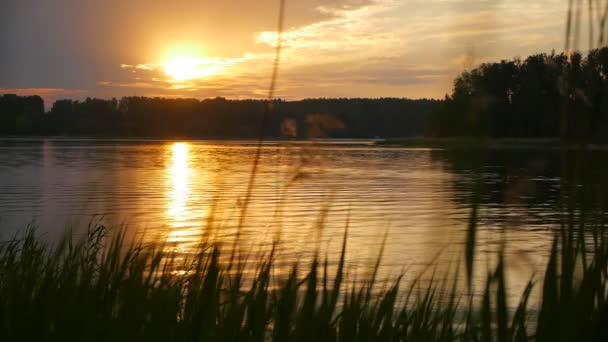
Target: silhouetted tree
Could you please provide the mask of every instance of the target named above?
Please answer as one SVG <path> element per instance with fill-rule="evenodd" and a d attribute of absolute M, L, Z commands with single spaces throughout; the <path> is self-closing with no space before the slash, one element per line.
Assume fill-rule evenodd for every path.
<path fill-rule="evenodd" d="M 27 96 L 23 97 L 12 94 L 7 94 L 0 97 L 0 134 L 25 134 L 30 135 L 41 134 L 41 125 L 44 113 L 44 104 L 42 99 L 38 96 Z"/>
<path fill-rule="evenodd" d="M 570 56 L 563 54 L 539 54 L 528 57 L 523 62 L 517 59 L 495 63 L 486 63 L 473 70 L 464 72 L 455 80 L 452 94 L 447 96 L 443 104 L 437 108 L 433 115 L 431 134 L 438 136 L 532 137 L 560 137 L 565 140 L 577 140 L 604 141 L 608 140 L 608 113 L 607 106 L 608 90 L 606 86 L 608 54 L 608 48 L 591 50 L 585 58 L 579 53 L 574 53 Z"/>

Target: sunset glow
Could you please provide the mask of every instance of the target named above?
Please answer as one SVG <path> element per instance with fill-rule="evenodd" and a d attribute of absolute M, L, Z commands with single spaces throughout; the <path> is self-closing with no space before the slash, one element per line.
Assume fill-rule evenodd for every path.
<path fill-rule="evenodd" d="M 117 341 L 260 340 L 276 342 L 299 340 L 409 341 L 413 340 L 472 341 L 608 341 L 608 59 L 608 0 L 270 0 L 266 1 L 162 0 L 1 0 L 0 19 L 0 151 L 0 335 L 11 341 Z"/>
<path fill-rule="evenodd" d="M 182 0 L 170 7 L 165 0 L 132 0 L 127 7 L 119 0 L 100 1 L 99 8 L 80 1 L 58 0 L 54 2 L 14 1 L 2 8 L 11 29 L 1 30 L 0 34 L 8 46 L 2 57 L 7 67 L 1 73 L 0 86 L 7 93 L 43 94 L 47 105 L 60 98 L 113 97 L 135 94 L 145 96 L 255 98 L 263 96 L 273 61 L 277 39 L 276 24 L 277 1 L 252 4 L 241 0 L 227 2 Z M 544 0 L 530 4 L 526 1 L 457 1 L 431 0 L 420 2 L 385 0 L 358 1 L 346 0 L 324 1 L 289 1 L 282 38 L 280 88 L 275 91 L 278 97 L 296 99 L 312 97 L 376 97 L 441 98 L 452 89 L 452 81 L 470 61 L 475 64 L 564 48 L 563 25 L 568 2 L 560 0 Z M 76 13 L 89 21 L 84 29 L 67 30 L 66 25 Z M 95 58 L 82 62 L 74 51 L 96 51 Z M 585 23 L 581 23 L 581 48 L 585 48 L 587 32 Z M 21 20 L 32 13 L 42 16 L 36 20 Z M 106 15 L 120 8 L 121 15 Z M 59 11 L 62 5 L 74 12 Z M 93 64 L 97 69 L 93 74 L 89 69 Z M 39 47 L 44 47 L 46 54 L 40 54 Z"/>
<path fill-rule="evenodd" d="M 176 81 L 183 81 L 203 78 L 218 74 L 223 68 L 223 64 L 222 62 L 207 58 L 199 58 L 195 57 L 181 56 L 172 59 L 162 65 L 164 73 Z"/>

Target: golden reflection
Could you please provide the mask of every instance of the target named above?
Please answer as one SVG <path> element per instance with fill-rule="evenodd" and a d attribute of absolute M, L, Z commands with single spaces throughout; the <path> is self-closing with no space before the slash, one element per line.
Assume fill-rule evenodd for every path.
<path fill-rule="evenodd" d="M 190 153 L 189 155 L 190 146 L 186 143 L 174 143 L 170 148 L 171 163 L 168 172 L 169 190 L 168 203 L 168 214 L 170 225 L 173 229 L 169 232 L 167 242 L 184 242 L 191 241 L 193 233 L 190 229 L 192 224 L 191 219 L 192 219 L 189 207 L 189 202 L 191 198 L 192 173 L 190 166 Z"/>
<path fill-rule="evenodd" d="M 168 213 L 174 222 L 173 226 L 183 220 L 186 209 L 186 203 L 190 192 L 189 177 L 189 154 L 188 150 L 189 146 L 185 143 L 174 143 L 171 148 L 172 152 L 172 162 L 170 170 L 170 175 L 171 189 Z"/>

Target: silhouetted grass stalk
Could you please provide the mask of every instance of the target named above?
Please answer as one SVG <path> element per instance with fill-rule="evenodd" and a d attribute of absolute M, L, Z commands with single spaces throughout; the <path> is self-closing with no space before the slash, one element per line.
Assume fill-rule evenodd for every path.
<path fill-rule="evenodd" d="M 6 340 L 166 340 L 263 340 L 340 341 L 371 340 L 483 340 L 513 341 L 540 340 L 589 340 L 602 337 L 606 330 L 608 290 L 607 282 L 608 248 L 603 227 L 576 227 L 564 225 L 557 234 L 543 275 L 541 300 L 531 306 L 529 299 L 534 283 L 532 279 L 521 296 L 520 304 L 512 310 L 507 307 L 506 262 L 501 252 L 496 268 L 488 274 L 480 301 L 462 300 L 463 294 L 458 292 L 455 279 L 450 291 L 443 291 L 446 285 L 433 279 L 424 289 L 416 280 L 404 291 L 400 285 L 403 275 L 379 288 L 376 271 L 360 282 L 346 282 L 346 232 L 337 268 L 330 270 L 327 259 L 321 260 L 318 253 L 306 268 L 294 265 L 286 277 L 272 277 L 276 259 L 274 251 L 246 267 L 256 270 L 245 280 L 245 268 L 240 261 L 223 261 L 219 245 L 203 244 L 195 257 L 183 259 L 166 252 L 164 248 L 125 243 L 124 233 L 109 239 L 103 226 L 95 229 L 79 242 L 69 237 L 54 245 L 37 240 L 33 232 L 0 246 L 0 326 Z M 593 239 L 586 239 L 589 228 L 593 228 Z M 473 218 L 468 229 L 477 229 Z M 472 270 L 472 263 L 467 269 L 467 278 Z M 375 269 L 380 266 L 381 251 Z"/>

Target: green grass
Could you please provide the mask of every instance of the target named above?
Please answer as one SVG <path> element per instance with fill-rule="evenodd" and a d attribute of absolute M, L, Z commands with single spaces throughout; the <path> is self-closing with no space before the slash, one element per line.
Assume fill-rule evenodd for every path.
<path fill-rule="evenodd" d="M 606 340 L 608 327 L 608 249 L 602 223 L 592 226 L 566 225 L 557 233 L 544 274 L 526 288 L 516 309 L 508 309 L 505 274 L 505 261 L 500 255 L 497 267 L 486 275 L 486 284 L 479 292 L 481 297 L 474 300 L 472 294 L 458 293 L 456 284 L 435 281 L 423 288 L 416 281 L 404 290 L 398 276 L 392 283 L 378 282 L 376 273 L 358 282 L 346 281 L 345 257 L 347 253 L 346 232 L 338 266 L 330 267 L 327 260 L 316 257 L 307 267 L 294 265 L 285 277 L 273 277 L 276 259 L 273 252 L 251 263 L 239 258 L 225 258 L 219 245 L 202 245 L 197 256 L 188 258 L 165 252 L 166 248 L 125 243 L 124 233 L 107 238 L 104 226 L 93 229 L 83 240 L 75 241 L 71 236 L 56 244 L 41 242 L 31 229 L 21 238 L 0 245 L 0 336 L 7 341 L 152 341 L 267 341 L 369 341 L 434 340 L 525 341 L 573 341 Z M 465 255 L 466 276 L 471 283 L 476 227 L 475 210 L 473 206 Z M 530 302 L 530 292 L 535 285 L 541 287 L 542 294 L 537 304 Z M 253 275 L 245 271 L 255 269 Z"/>

